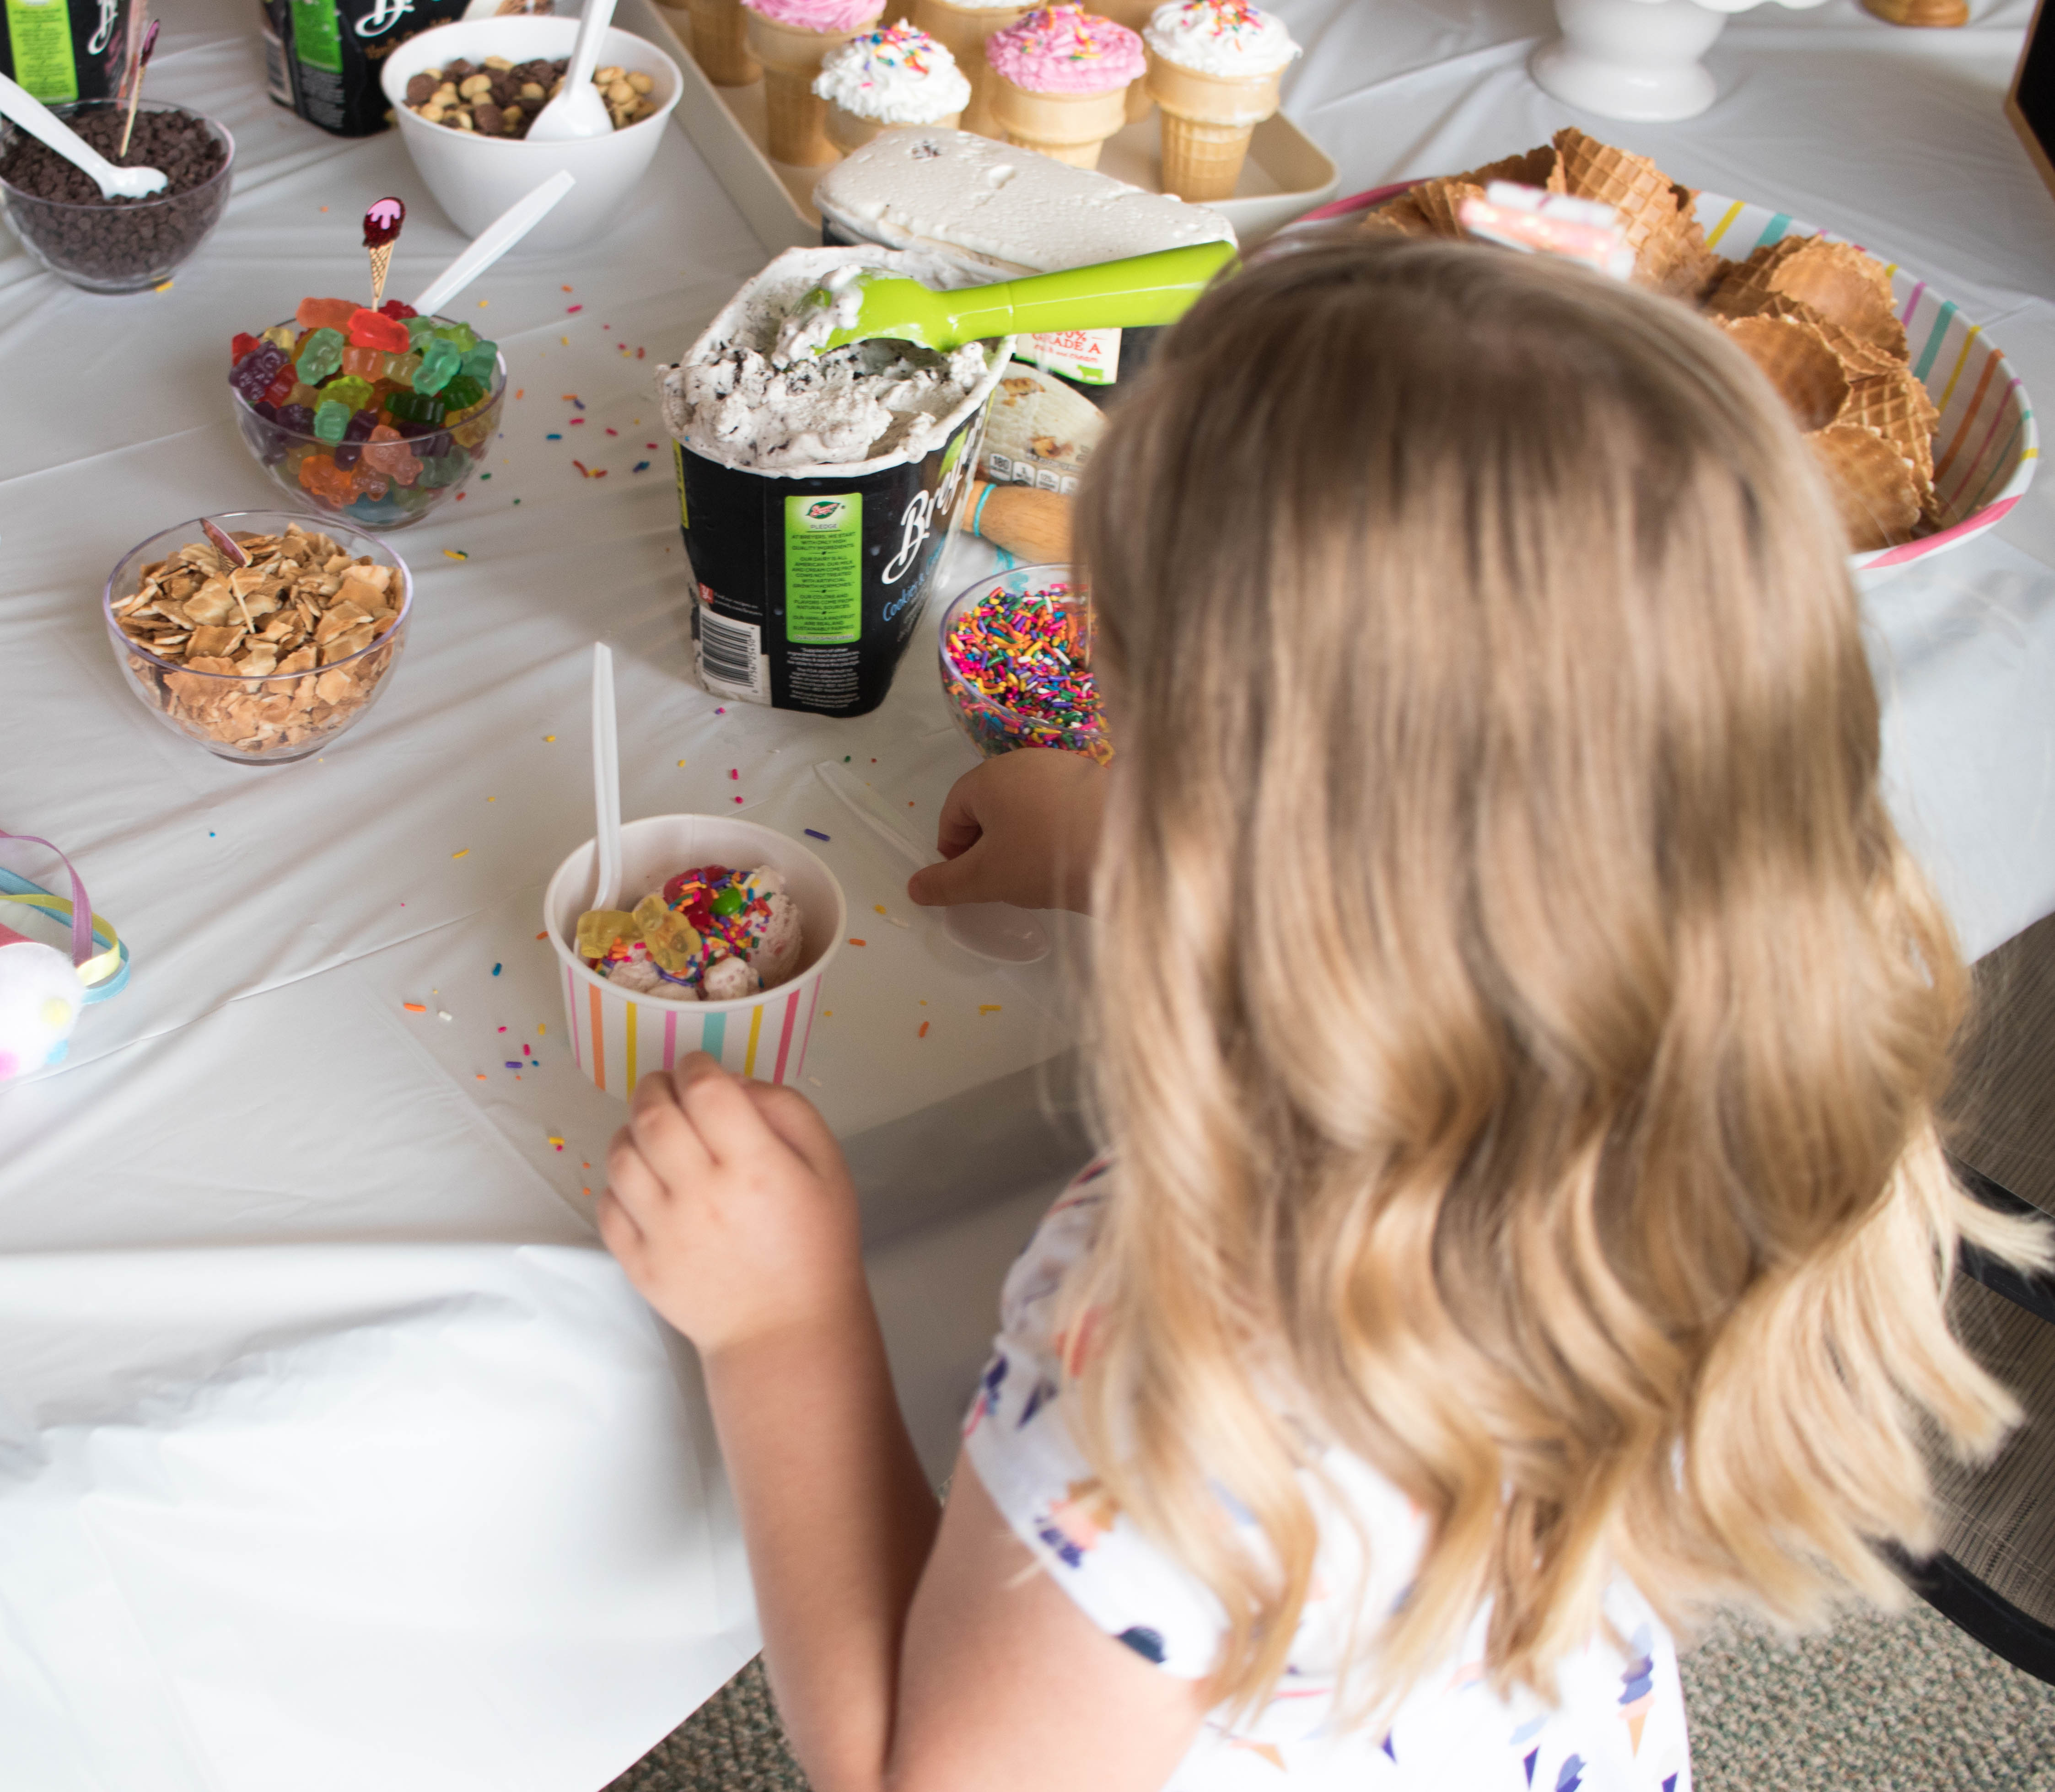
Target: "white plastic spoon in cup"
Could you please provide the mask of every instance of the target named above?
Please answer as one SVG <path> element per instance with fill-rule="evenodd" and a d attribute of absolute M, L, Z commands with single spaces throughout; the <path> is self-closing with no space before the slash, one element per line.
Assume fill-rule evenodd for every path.
<path fill-rule="evenodd" d="M 525 140 L 530 143 L 554 142 L 605 136 L 615 128 L 603 99 L 591 81 L 600 45 L 614 11 L 614 0 L 586 0 L 560 93 L 545 105 L 530 127 Z"/>
<path fill-rule="evenodd" d="M 596 910 L 613 910 L 617 904 L 622 876 L 618 742 L 611 650 L 605 643 L 595 644 L 593 668 L 594 769 L 596 817 L 595 841 L 598 879 L 591 907 Z"/>
<path fill-rule="evenodd" d="M 162 170 L 146 166 L 120 167 L 109 162 L 41 102 L 10 77 L 0 74 L 0 114 L 75 165 L 96 182 L 104 199 L 141 199 L 163 191 L 168 179 Z"/>
<path fill-rule="evenodd" d="M 1027 964 L 1047 956 L 1051 948 L 1047 931 L 1031 913 L 1006 903 L 951 905 L 942 911 L 944 931 L 956 943 L 976 955 L 998 962 Z M 889 818 L 873 793 L 842 766 L 832 761 L 816 762 L 815 770 L 823 783 L 857 818 L 917 870 L 938 861 L 939 856 L 925 849 Z"/>
<path fill-rule="evenodd" d="M 575 184 L 575 176 L 562 169 L 541 183 L 493 221 L 414 301 L 414 310 L 424 316 L 433 316 L 528 234 Z"/>

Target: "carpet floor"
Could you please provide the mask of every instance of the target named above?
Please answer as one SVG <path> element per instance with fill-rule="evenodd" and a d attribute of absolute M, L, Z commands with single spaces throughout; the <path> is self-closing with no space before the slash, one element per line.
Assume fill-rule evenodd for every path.
<path fill-rule="evenodd" d="M 1698 1792 L 2055 1792 L 2055 1688 L 2012 1668 L 1930 1609 L 1917 1605 L 1899 1616 L 1850 1613 L 1825 1632 L 1790 1644 L 1739 1624 L 1726 1623 L 1704 1638 L 1682 1664 Z M 1953 1131 L 1957 1149 L 2024 1198 L 2055 1211 L 2055 917 L 2050 917 L 1978 966 L 1984 1018 L 1972 1039 Z M 789 1753 L 759 1660 L 605 1792 L 806 1792 L 806 1780 Z M 1947 1546 L 2031 1609 L 2052 1571 L 2041 1550 L 2020 1560 L 2018 1524 L 2006 1521 L 2011 1558 L 1976 1543 L 1994 1513 L 2009 1512 L 2001 1481 L 2021 1482 L 2010 1503 L 2036 1511 L 2055 1473 L 2055 1373 L 2033 1373 L 2014 1351 L 1997 1349 L 1992 1365 L 2029 1398 L 2030 1422 L 1982 1487 L 1966 1479 L 1947 1488 L 1957 1515 Z M 2033 1347 L 2045 1354 L 2049 1342 L 2029 1319 Z"/>

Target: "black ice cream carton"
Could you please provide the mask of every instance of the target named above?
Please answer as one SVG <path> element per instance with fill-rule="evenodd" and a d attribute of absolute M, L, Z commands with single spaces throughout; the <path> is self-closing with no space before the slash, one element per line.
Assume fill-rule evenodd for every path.
<path fill-rule="evenodd" d="M 777 258 L 725 307 L 679 365 L 657 370 L 677 479 L 682 530 L 693 582 L 691 628 L 699 676 L 709 691 L 726 698 L 838 716 L 865 715 L 881 703 L 929 599 L 949 530 L 956 526 L 976 466 L 986 408 L 1007 368 L 1012 338 L 982 345 L 973 376 L 950 381 L 909 435 L 889 452 L 826 464 L 812 459 L 807 436 L 772 444 L 776 466 L 759 465 L 764 443 L 724 440 L 708 418 L 696 416 L 687 397 L 686 369 L 732 344 L 768 349 L 775 311 L 839 269 L 854 265 L 914 278 L 940 289 L 971 282 L 932 258 L 874 249 L 791 250 Z"/>

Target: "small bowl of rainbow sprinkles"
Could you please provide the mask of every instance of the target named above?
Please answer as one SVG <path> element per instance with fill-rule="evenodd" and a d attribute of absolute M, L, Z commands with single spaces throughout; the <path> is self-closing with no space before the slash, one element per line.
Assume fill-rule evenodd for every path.
<path fill-rule="evenodd" d="M 1082 753 L 1105 765 L 1114 755 L 1091 668 L 1091 623 L 1090 598 L 1068 565 L 1043 564 L 1021 566 L 971 584 L 950 603 L 941 621 L 940 652 L 941 683 L 959 723 L 974 746 L 988 758 L 1028 746 Z"/>

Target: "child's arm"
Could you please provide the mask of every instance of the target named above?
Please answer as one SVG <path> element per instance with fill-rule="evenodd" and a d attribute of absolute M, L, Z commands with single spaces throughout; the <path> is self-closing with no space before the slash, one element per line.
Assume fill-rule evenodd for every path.
<path fill-rule="evenodd" d="M 964 1463 L 941 1524 L 901 1420 L 862 1266 L 854 1191 L 836 1143 L 810 1105 L 792 1091 L 740 1082 L 696 1054 L 675 1075 L 645 1077 L 612 1148 L 598 1215 L 602 1236 L 652 1305 L 698 1345 L 748 1549 L 771 1677 L 796 1752 L 817 1792 L 1036 1792 L 1074 1785 L 1102 1792 L 1154 1792 L 1191 1742 L 1204 1712 L 1199 1684 L 1167 1676 L 1095 1629 L 1035 1566 Z"/>
<path fill-rule="evenodd" d="M 907 885 L 912 900 L 928 906 L 1004 900 L 1024 908 L 1066 908 L 1087 913 L 1104 803 L 1105 770 L 1083 755 L 1044 749 L 1023 749 L 984 762 L 958 779 L 948 795 L 939 825 L 937 845 L 945 861 L 916 873 Z"/>

